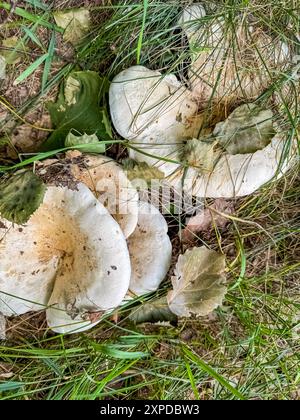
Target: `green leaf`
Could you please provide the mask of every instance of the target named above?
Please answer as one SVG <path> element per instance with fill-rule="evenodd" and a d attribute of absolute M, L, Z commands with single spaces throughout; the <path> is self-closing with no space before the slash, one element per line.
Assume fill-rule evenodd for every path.
<path fill-rule="evenodd" d="M 81 147 L 78 149 L 82 152 L 87 153 L 104 153 L 106 148 L 104 143 L 101 143 L 98 138 L 95 134 L 90 135 L 86 134 L 86 133 L 81 136 L 77 136 L 73 134 L 70 132 L 66 138 L 65 143 L 65 147 L 71 147 L 80 145 Z M 88 146 L 82 146 L 86 144 Z"/>
<path fill-rule="evenodd" d="M 27 222 L 30 217 L 39 207 L 43 200 L 46 189 L 46 187 L 40 178 L 30 171 L 24 170 L 26 171 L 20 171 L 14 174 L 7 179 L 4 179 L 0 184 L 0 213 L 1 217 L 17 224 L 23 224 Z"/>
<path fill-rule="evenodd" d="M 157 168 L 149 165 L 145 162 L 138 162 L 132 159 L 128 158 L 122 161 L 123 168 L 126 173 L 129 180 L 140 179 L 150 182 L 154 179 L 158 180 L 164 178 L 164 174 Z"/>
<path fill-rule="evenodd" d="M 264 110 L 254 104 L 245 104 L 235 109 L 226 120 L 217 124 L 213 133 L 216 137 L 220 145 L 224 147 L 229 154 L 242 154 L 253 153 L 264 148 L 269 144 L 276 133 L 273 124 L 273 114 L 272 110 Z"/>
<path fill-rule="evenodd" d="M 40 0 L 26 0 L 26 3 L 28 3 L 37 8 L 41 9 L 45 11 L 47 11 L 49 7 L 50 7 L 52 6 L 48 6 L 44 3 L 39 1 Z"/>
<path fill-rule="evenodd" d="M 7 38 L 2 41 L 2 46 L 8 49 L 5 49 L 1 50 L 1 54 L 5 59 L 7 64 L 11 65 L 20 62 L 22 57 L 22 52 L 26 52 L 26 48 L 22 39 L 20 41 L 17 36 L 13 36 L 8 38 Z"/>
<path fill-rule="evenodd" d="M 184 255 L 179 256 L 174 275 L 172 279 L 173 290 L 168 293 L 167 298 L 169 307 L 176 315 L 188 317 L 192 314 L 201 316 L 205 316 L 221 305 L 227 289 L 224 285 L 225 281 L 225 256 L 203 246 L 186 251 Z"/>
<path fill-rule="evenodd" d="M 147 302 L 134 309 L 131 313 L 129 317 L 130 320 L 137 324 L 147 322 L 155 323 L 158 322 L 177 322 L 177 317 L 169 308 L 166 296 L 158 299 L 151 302 Z"/>
<path fill-rule="evenodd" d="M 99 106 L 98 99 L 102 85 L 102 80 L 96 72 L 88 71 L 80 71 L 76 72 L 72 72 L 61 86 L 60 92 L 56 103 L 48 103 L 48 108 L 51 118 L 55 130 L 46 141 L 42 147 L 42 151 L 47 151 L 64 147 L 66 137 L 72 129 L 80 135 L 87 134 L 95 134 L 102 140 L 108 140 L 111 138 L 106 125 L 106 117 L 104 109 Z"/>
<path fill-rule="evenodd" d="M 74 45 L 78 44 L 87 33 L 90 27 L 90 14 L 88 10 L 84 9 L 79 9 L 77 10 L 61 11 L 53 13 L 54 18 L 57 25 L 65 30 L 63 37 L 64 41 L 69 42 Z"/>

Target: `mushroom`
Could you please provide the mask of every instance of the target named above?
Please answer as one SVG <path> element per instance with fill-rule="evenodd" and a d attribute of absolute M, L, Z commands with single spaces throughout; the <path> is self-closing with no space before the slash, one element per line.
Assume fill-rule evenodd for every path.
<path fill-rule="evenodd" d="M 140 201 L 139 206 L 139 214 L 137 228 L 128 240 L 128 246 L 131 260 L 132 272 L 129 289 L 136 295 L 140 295 L 155 291 L 157 290 L 160 284 L 164 279 L 171 265 L 172 249 L 171 242 L 167 233 L 168 227 L 165 219 L 156 207 L 149 203 Z"/>
<path fill-rule="evenodd" d="M 28 311 L 46 308 L 48 325 L 53 330 L 60 333 L 69 333 L 81 331 L 92 327 L 98 321 L 102 314 L 114 308 L 120 304 L 128 290 L 131 273 L 130 260 L 126 240 L 118 224 L 84 184 L 79 183 L 76 191 L 65 187 L 48 186 L 44 199 L 42 204 L 25 225 L 14 225 L 2 219 L 0 225 L 1 240 L 0 245 L 0 312 L 6 315 L 18 315 Z"/>
<path fill-rule="evenodd" d="M 238 21 L 234 32 L 227 26 L 225 18 L 216 15 L 207 15 L 204 5 L 200 3 L 185 7 L 180 19 L 179 23 L 188 39 L 192 60 L 189 70 L 189 78 L 193 93 L 204 106 L 211 100 L 215 103 L 222 101 L 226 102 L 226 106 L 234 103 L 238 100 L 254 100 L 268 88 L 274 79 L 284 73 L 292 61 L 292 52 L 289 46 L 278 36 L 272 37 L 255 24 L 251 24 L 241 17 L 237 17 Z"/>
<path fill-rule="evenodd" d="M 291 60 L 291 48 L 280 39 L 273 40 L 270 35 L 253 26 L 245 25 L 241 19 L 234 42 L 238 44 L 235 51 L 223 18 L 218 17 L 210 19 L 201 3 L 185 8 L 179 22 L 188 37 L 191 52 L 195 51 L 189 73 L 191 90 L 182 86 L 174 75 L 163 76 L 160 72 L 150 70 L 140 66 L 135 66 L 123 71 L 113 79 L 110 90 L 110 109 L 113 123 L 119 134 L 130 141 L 130 157 L 140 162 L 145 162 L 158 168 L 165 176 L 167 182 L 178 191 L 200 197 L 236 197 L 250 194 L 275 177 L 281 177 L 292 164 L 292 153 L 282 162 L 283 151 L 287 149 L 282 130 L 267 136 L 261 143 L 257 142 L 264 131 L 256 129 L 257 121 L 250 115 L 256 105 L 248 103 L 235 109 L 225 122 L 217 124 L 207 112 L 199 112 L 204 108 L 211 113 L 208 107 L 210 99 L 218 104 L 222 101 L 236 106 L 237 101 L 255 98 L 271 85 L 274 76 L 279 75 L 286 69 Z M 238 133 L 238 145 L 232 143 L 227 147 L 224 132 L 233 126 Z M 260 110 L 259 123 L 267 116 L 267 120 L 273 120 L 273 113 L 269 110 Z M 242 146 L 243 140 L 255 137 L 255 147 Z M 242 129 L 251 123 L 255 124 L 251 134 L 243 135 Z M 195 156 L 199 167 L 186 167 Z M 236 137 L 232 130 L 227 138 Z M 223 118 L 222 110 L 217 120 Z M 232 153 L 232 148 L 240 151 Z M 278 112 L 282 105 L 278 104 Z"/>
<path fill-rule="evenodd" d="M 236 108 L 226 121 L 220 123 L 215 127 L 211 142 L 206 143 L 200 140 L 194 139 L 187 142 L 188 159 L 195 158 L 194 166 L 206 165 L 205 169 L 199 171 L 199 168 L 189 167 L 185 174 L 183 168 L 167 178 L 169 182 L 175 189 L 180 191 L 182 182 L 185 194 L 199 197 L 224 198 L 229 198 L 249 195 L 274 178 L 280 178 L 291 166 L 294 161 L 294 143 L 291 147 L 286 159 L 282 161 L 282 156 L 285 149 L 285 143 L 284 134 L 274 131 L 273 113 L 269 110 L 262 110 L 254 104 L 247 104 Z"/>
<path fill-rule="evenodd" d="M 70 173 L 70 177 L 72 177 L 77 181 L 84 183 L 93 193 L 98 200 L 104 205 L 119 224 L 126 238 L 133 232 L 136 226 L 138 217 L 138 193 L 127 177 L 125 172 L 117 162 L 108 157 L 101 155 L 82 154 L 81 152 L 75 150 L 73 151 L 67 151 L 65 160 L 50 160 L 42 162 L 39 167 L 44 173 L 51 172 L 51 166 L 56 165 L 69 165 Z"/>
<path fill-rule="evenodd" d="M 198 105 L 189 90 L 182 86 L 175 76 L 171 74 L 163 76 L 159 71 L 153 71 L 141 66 L 133 66 L 123 71 L 113 79 L 109 92 L 110 112 L 115 129 L 124 138 L 130 140 L 131 147 L 129 153 L 131 158 L 139 161 L 143 161 L 162 169 L 166 176 L 172 173 L 179 165 L 167 160 L 176 161 L 177 157 L 178 143 L 182 143 L 184 139 L 197 135 L 203 118 L 198 113 Z"/>
<path fill-rule="evenodd" d="M 259 150 L 254 153 L 230 155 L 232 154 L 225 154 L 221 156 L 212 172 L 205 174 L 200 174 L 195 168 L 189 168 L 184 179 L 184 190 L 186 194 L 190 194 L 197 197 L 224 198 L 228 198 L 246 196 L 253 193 L 262 186 L 273 179 L 278 179 L 290 168 L 292 160 L 288 159 L 281 164 L 285 141 L 283 136 L 277 135 L 272 139 L 271 143 L 262 150 Z M 173 178 L 170 183 L 178 188 L 182 178 L 180 174 L 177 174 L 177 178 Z"/>

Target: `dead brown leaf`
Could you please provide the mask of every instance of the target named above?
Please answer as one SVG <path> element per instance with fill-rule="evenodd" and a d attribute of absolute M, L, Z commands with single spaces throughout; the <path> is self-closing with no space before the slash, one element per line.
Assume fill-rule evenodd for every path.
<path fill-rule="evenodd" d="M 223 216 L 223 214 L 232 215 L 234 211 L 234 206 L 232 201 L 226 200 L 222 198 L 215 200 L 213 204 L 204 209 L 199 213 L 190 219 L 185 227 L 182 232 L 182 242 L 186 243 L 195 241 L 198 234 L 202 232 L 207 232 L 212 230 L 216 226 L 220 228 L 224 228 L 230 221 L 230 219 Z"/>

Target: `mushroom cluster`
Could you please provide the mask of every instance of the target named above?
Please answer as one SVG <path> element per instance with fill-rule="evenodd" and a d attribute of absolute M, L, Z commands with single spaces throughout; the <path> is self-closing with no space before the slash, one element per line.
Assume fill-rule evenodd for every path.
<path fill-rule="evenodd" d="M 184 86 L 173 74 L 165 75 L 142 66 L 133 66 L 123 71 L 113 79 L 110 90 L 110 112 L 115 129 L 121 136 L 130 141 L 130 157 L 140 162 L 146 162 L 162 171 L 170 185 L 191 195 L 200 197 L 225 198 L 244 196 L 252 193 L 269 181 L 284 174 L 293 162 L 293 145 L 287 150 L 283 132 L 272 111 L 254 102 L 272 83 L 275 77 L 282 74 L 292 62 L 292 46 L 279 39 L 274 39 L 260 28 L 246 24 L 241 17 L 234 40 L 223 18 L 208 16 L 203 4 L 193 4 L 183 11 L 179 23 L 189 43 L 191 62 L 189 69 L 189 87 Z M 210 115 L 222 107 L 228 109 L 234 109 L 227 119 L 209 125 Z M 282 156 L 284 151 L 286 156 L 283 163 Z"/>
<path fill-rule="evenodd" d="M 127 178 L 126 174 L 116 162 L 104 156 L 98 155 L 83 155 L 79 152 L 68 152 L 65 159 L 54 159 L 42 162 L 37 168 L 37 173 L 48 186 L 42 203 L 25 225 L 17 225 L 0 218 L 0 313 L 9 316 L 45 309 L 49 327 L 56 332 L 63 333 L 79 332 L 90 328 L 100 321 L 103 315 L 120 305 L 128 292 L 140 295 L 156 290 L 168 271 L 171 261 L 172 246 L 167 231 L 167 223 L 159 211 L 150 204 L 140 201 L 138 193 Z"/>
<path fill-rule="evenodd" d="M 294 160 L 293 141 L 288 151 L 281 126 L 273 111 L 257 100 L 270 85 L 275 75 L 284 73 L 292 59 L 292 47 L 285 42 L 239 19 L 234 42 L 223 18 L 207 19 L 207 12 L 202 4 L 194 4 L 183 11 L 179 24 L 189 44 L 190 61 L 188 86 L 181 83 L 175 75 L 166 75 L 139 65 L 128 68 L 114 78 L 109 91 L 110 114 L 116 131 L 129 142 L 129 160 L 153 166 L 171 187 L 192 197 L 232 198 L 250 194 L 272 179 L 283 175 Z M 46 160 L 36 166 L 37 175 L 44 181 L 46 190 L 42 203 L 25 224 L 14 224 L 0 217 L 0 313 L 9 316 L 45 309 L 49 328 L 60 333 L 72 333 L 89 329 L 131 295 L 140 295 L 157 290 L 170 268 L 172 252 L 166 220 L 154 206 L 144 201 L 122 167 L 108 156 L 85 154 L 72 150 L 63 158 Z M 179 258 L 172 281 L 174 289 L 168 295 L 169 308 L 174 314 L 186 316 L 192 313 L 204 316 L 221 303 L 226 292 L 224 284 L 225 257 L 209 250 L 195 248 Z M 216 121 L 210 117 L 222 106 L 229 110 Z M 16 211 L 13 204 L 8 210 Z"/>

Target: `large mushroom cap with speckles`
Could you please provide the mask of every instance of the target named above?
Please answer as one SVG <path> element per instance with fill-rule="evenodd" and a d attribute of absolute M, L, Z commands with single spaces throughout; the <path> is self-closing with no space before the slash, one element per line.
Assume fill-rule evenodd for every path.
<path fill-rule="evenodd" d="M 157 290 L 160 284 L 164 279 L 170 267 L 171 262 L 172 250 L 171 242 L 167 233 L 168 226 L 164 217 L 153 205 L 145 202 L 139 202 L 139 214 L 138 223 L 136 229 L 128 240 L 128 246 L 130 254 L 132 267 L 132 273 L 129 287 L 130 291 L 137 295 L 141 295 L 147 293 Z"/>
<path fill-rule="evenodd" d="M 13 225 L 3 220 L 0 225 L 1 238 L 0 247 L 0 311 L 6 315 L 17 315 L 32 310 L 46 309 L 48 325 L 55 331 L 63 333 L 77 332 L 91 327 L 104 313 L 119 305 L 127 292 L 131 273 L 130 259 L 125 238 L 118 224 L 84 184 L 78 184 L 77 190 L 71 190 L 66 187 L 48 187 L 42 204 L 24 226 Z"/>
<path fill-rule="evenodd" d="M 133 66 L 123 71 L 113 79 L 109 93 L 111 117 L 115 128 L 119 134 L 131 142 L 130 157 L 139 161 L 144 161 L 152 165 L 154 164 L 166 174 L 172 173 L 178 165 L 167 160 L 176 161 L 178 145 L 185 139 L 196 134 L 203 118 L 198 114 L 198 104 L 193 98 L 191 92 L 182 85 L 173 74 L 163 76 L 159 71 L 153 71 L 141 66 Z"/>

